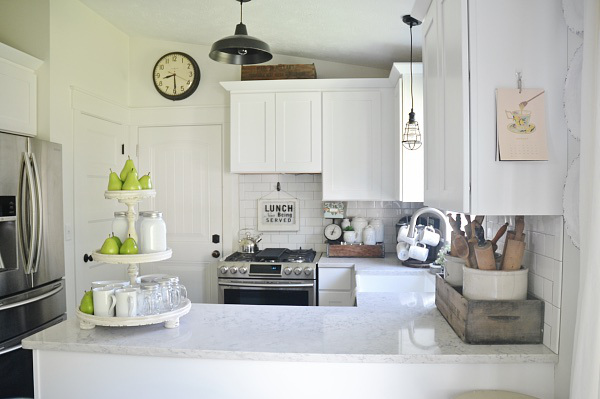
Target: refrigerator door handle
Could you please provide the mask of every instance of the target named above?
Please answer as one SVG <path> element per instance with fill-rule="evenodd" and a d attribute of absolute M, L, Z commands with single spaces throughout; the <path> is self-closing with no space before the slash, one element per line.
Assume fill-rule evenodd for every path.
<path fill-rule="evenodd" d="M 13 308 L 36 302 L 56 294 L 65 288 L 64 287 L 63 283 L 56 284 L 54 289 L 32 298 L 30 298 L 16 302 L 10 303 L 3 305 L 0 304 L 0 311 L 2 311 Z"/>
<path fill-rule="evenodd" d="M 22 183 L 19 189 L 18 195 L 24 196 L 18 201 L 17 212 L 21 213 L 17 220 L 20 232 L 19 237 L 20 245 L 25 263 L 24 270 L 26 274 L 32 274 L 32 270 L 35 257 L 35 250 L 37 246 L 37 231 L 38 217 L 34 202 L 35 190 L 31 165 L 29 161 L 29 155 L 24 152 L 22 158 L 22 163 L 21 170 L 25 170 L 24 177 L 21 175 Z M 25 201 L 29 201 L 29 214 L 24 213 Z M 31 224 L 30 229 L 25 229 L 25 224 L 29 221 Z M 29 188 L 29 195 L 26 195 L 26 188 Z M 27 187 L 22 187 L 26 183 Z"/>
<path fill-rule="evenodd" d="M 32 232 L 36 236 L 35 241 L 36 244 L 34 260 L 32 264 L 33 268 L 33 273 L 37 273 L 40 262 L 42 246 L 43 220 L 43 215 L 42 196 L 40 176 L 35 154 L 31 152 L 31 162 L 33 169 L 33 175 L 35 179 L 36 192 L 35 199 L 34 218 L 37 212 L 37 229 Z"/>
<path fill-rule="evenodd" d="M 15 346 L 14 346 L 7 349 L 0 350 L 0 356 L 14 351 L 22 348 L 22 345 L 20 344 Z"/>

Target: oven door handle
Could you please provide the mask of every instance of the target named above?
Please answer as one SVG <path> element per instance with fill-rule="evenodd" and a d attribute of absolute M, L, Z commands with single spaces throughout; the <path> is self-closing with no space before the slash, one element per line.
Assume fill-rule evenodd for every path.
<path fill-rule="evenodd" d="M 250 288 L 254 287 L 269 288 L 295 288 L 310 287 L 314 287 L 314 283 L 286 284 L 268 284 L 246 283 L 233 283 L 219 282 L 219 285 L 224 286 L 229 286 L 246 287 Z"/>

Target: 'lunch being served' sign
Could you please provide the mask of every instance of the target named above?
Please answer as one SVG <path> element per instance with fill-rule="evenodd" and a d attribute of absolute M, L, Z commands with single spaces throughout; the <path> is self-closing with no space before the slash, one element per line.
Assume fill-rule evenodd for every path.
<path fill-rule="evenodd" d="M 258 231 L 299 231 L 299 220 L 298 199 L 260 199 L 258 202 Z"/>

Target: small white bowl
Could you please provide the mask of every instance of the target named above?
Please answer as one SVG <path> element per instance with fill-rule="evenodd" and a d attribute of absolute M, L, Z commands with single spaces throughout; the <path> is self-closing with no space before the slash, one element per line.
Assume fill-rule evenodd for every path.
<path fill-rule="evenodd" d="M 527 297 L 527 291 L 528 269 L 512 270 L 483 270 L 470 268 L 463 266 L 463 296 L 468 299 L 477 300 L 525 300 Z"/>

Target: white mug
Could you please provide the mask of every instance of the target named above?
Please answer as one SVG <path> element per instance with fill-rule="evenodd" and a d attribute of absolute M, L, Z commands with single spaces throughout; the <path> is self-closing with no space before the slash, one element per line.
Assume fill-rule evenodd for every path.
<path fill-rule="evenodd" d="M 424 244 L 432 246 L 437 246 L 439 243 L 440 239 L 440 235 L 436 233 L 434 228 L 431 226 L 426 226 L 422 231 L 420 235 L 420 239 L 419 241 Z"/>
<path fill-rule="evenodd" d="M 116 317 L 133 317 L 137 316 L 138 289 L 134 288 L 123 288 L 115 291 L 116 303 Z"/>
<path fill-rule="evenodd" d="M 114 311 L 116 304 L 116 298 L 114 294 L 114 289 L 112 286 L 93 288 L 93 298 L 94 314 L 95 316 L 110 317 L 114 317 Z"/>
<path fill-rule="evenodd" d="M 428 251 L 429 251 L 424 244 L 418 243 L 410 246 L 408 253 L 410 258 L 412 258 L 423 262 L 426 261 L 428 255 Z"/>
<path fill-rule="evenodd" d="M 399 260 L 404 261 L 409 259 L 409 251 L 408 253 L 409 248 L 409 244 L 405 242 L 399 242 L 396 247 L 397 252 L 397 256 Z"/>

